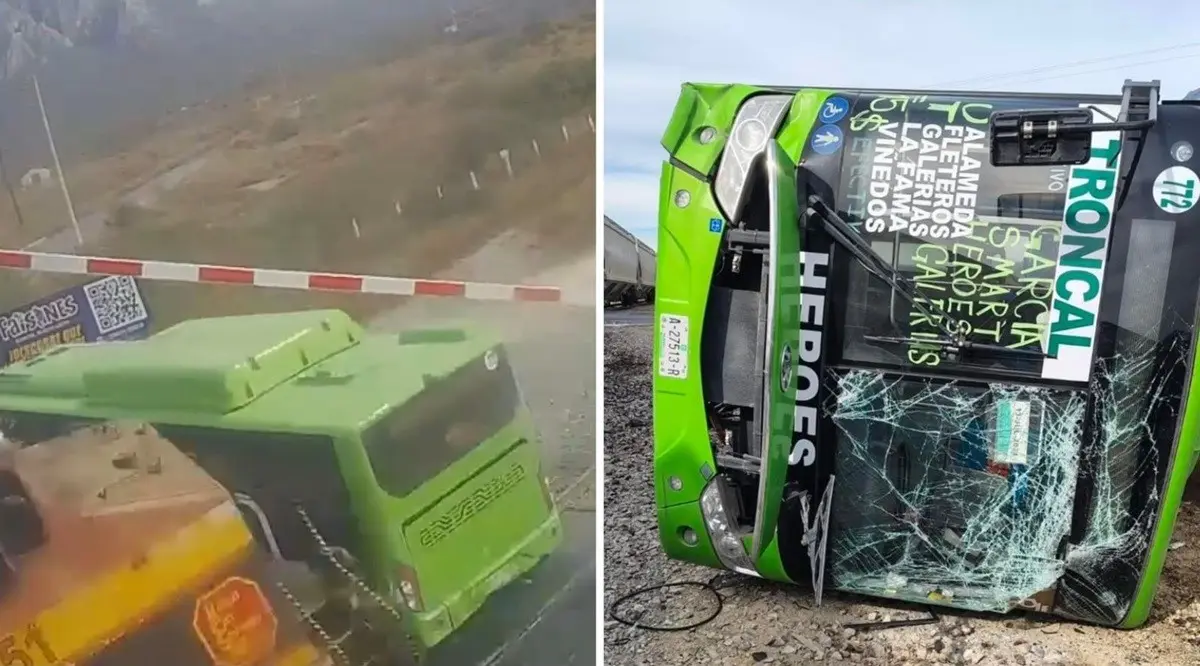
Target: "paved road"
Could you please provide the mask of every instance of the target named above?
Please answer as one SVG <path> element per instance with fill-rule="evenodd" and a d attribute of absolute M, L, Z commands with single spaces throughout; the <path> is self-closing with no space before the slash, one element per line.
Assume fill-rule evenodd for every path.
<path fill-rule="evenodd" d="M 596 598 L 597 590 L 595 513 L 568 510 L 564 515 L 568 541 L 567 547 L 558 557 L 544 563 L 543 570 L 538 572 L 531 587 L 541 586 L 544 590 L 524 597 L 543 600 L 542 605 L 531 615 L 517 603 L 506 604 L 506 611 L 516 617 L 531 619 L 521 632 L 511 635 L 507 644 L 493 653 L 487 662 L 488 666 L 566 666 L 571 664 L 590 665 L 595 663 L 597 651 L 596 638 Z"/>
<path fill-rule="evenodd" d="M 630 308 L 605 309 L 605 327 L 640 326 L 648 326 L 653 324 L 653 305 L 641 305 Z"/>
<path fill-rule="evenodd" d="M 594 664 L 597 652 L 596 641 L 596 560 L 595 516 L 590 507 L 586 511 L 568 510 L 563 513 L 565 540 L 563 548 L 538 566 L 526 581 L 519 581 L 492 597 L 485 608 L 469 622 L 451 642 L 441 646 L 430 662 L 430 666 L 558 666 Z"/>

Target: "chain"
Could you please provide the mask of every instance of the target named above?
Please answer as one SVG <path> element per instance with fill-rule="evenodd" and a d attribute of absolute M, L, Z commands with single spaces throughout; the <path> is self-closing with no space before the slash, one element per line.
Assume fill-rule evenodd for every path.
<path fill-rule="evenodd" d="M 313 615 L 304 609 L 303 605 L 287 586 L 277 581 L 276 586 L 283 595 L 295 609 L 297 614 L 322 641 L 326 650 L 333 658 L 336 666 L 352 666 L 349 657 L 341 647 L 340 643 L 334 640 Z"/>
<path fill-rule="evenodd" d="M 298 515 L 318 546 L 321 553 L 333 566 L 341 574 L 380 608 L 387 612 L 395 622 L 398 629 L 402 631 L 412 655 L 414 664 L 421 664 L 422 658 L 416 642 L 408 631 L 404 617 L 398 609 L 372 588 L 359 576 L 350 570 L 334 555 L 334 551 L 317 528 L 309 515 L 302 505 L 297 504 L 295 508 Z"/>

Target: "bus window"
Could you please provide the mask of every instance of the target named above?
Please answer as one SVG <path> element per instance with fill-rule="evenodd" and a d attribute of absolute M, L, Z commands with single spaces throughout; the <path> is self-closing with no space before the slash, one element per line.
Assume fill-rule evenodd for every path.
<path fill-rule="evenodd" d="M 427 379 L 425 389 L 366 430 L 362 439 L 377 481 L 384 490 L 394 496 L 403 496 L 437 475 L 515 419 L 520 402 L 520 395 L 506 356 L 502 353 L 490 351 L 445 377 Z"/>
<path fill-rule="evenodd" d="M 987 183 L 991 191 L 981 194 L 975 217 L 968 223 L 969 235 L 953 238 L 914 237 L 905 231 L 872 233 L 860 228 L 874 250 L 915 285 L 918 296 L 968 326 L 974 341 L 1020 349 L 1044 349 L 1058 259 L 1063 195 L 1037 196 L 1008 192 L 1004 180 L 994 177 Z M 936 352 L 936 347 L 918 342 L 939 335 L 938 325 L 858 264 L 852 261 L 846 281 L 843 360 L 853 362 L 944 370 L 954 363 Z M 988 361 L 994 370 L 1023 369 L 1031 362 L 1025 357 L 1009 356 Z M 918 340 L 907 345 L 869 341 L 867 336 L 904 337 Z"/>

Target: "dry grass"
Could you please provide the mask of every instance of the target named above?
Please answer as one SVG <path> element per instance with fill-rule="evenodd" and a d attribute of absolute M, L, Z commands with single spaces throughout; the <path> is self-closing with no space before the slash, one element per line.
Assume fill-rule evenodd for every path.
<path fill-rule="evenodd" d="M 326 249 L 331 257 L 357 257 L 357 271 L 409 276 L 429 275 L 481 247 L 488 239 L 509 228 L 520 228 L 539 241 L 534 254 L 568 256 L 594 246 L 595 145 L 581 142 L 578 147 L 555 156 L 524 177 L 496 190 L 472 213 L 463 213 L 444 223 L 411 235 L 407 242 L 395 243 L 382 240 L 393 235 L 389 229 L 365 229 L 361 240 L 342 233 L 336 246 Z M 363 318 L 399 304 L 405 299 L 393 296 L 316 293 L 276 289 L 143 281 L 143 287 L 159 325 L 192 317 L 277 311 L 336 306 L 357 317 Z"/>
<path fill-rule="evenodd" d="M 90 254 L 274 267 L 419 276 L 432 273 L 508 228 L 522 227 L 541 239 L 547 250 L 591 248 L 594 236 L 594 137 L 584 120 L 594 107 L 594 18 L 573 24 L 541 26 L 516 37 L 488 38 L 465 44 L 435 45 L 420 53 L 390 60 L 383 58 L 356 71 L 263 83 L 238 99 L 173 114 L 135 146 L 116 156 L 69 166 L 68 177 L 80 216 L 99 211 L 110 221 L 98 241 L 84 248 Z M 277 290 L 161 284 L 145 285 L 159 325 L 185 317 L 337 304 L 363 315 L 396 300 L 294 293 Z M 0 246 L 17 247 L 61 228 L 66 213 L 55 189 L 20 193 L 26 228 L 18 229 L 8 206 L 0 206 Z M 60 276 L 31 276 L 0 273 L 0 306 L 11 307 L 76 281 Z M 200 165 L 168 191 L 160 188 L 137 204 L 129 194 L 179 165 Z M 509 183 L 495 151 L 510 147 L 519 176 Z M 466 170 L 476 170 L 486 187 L 475 193 L 467 184 Z M 543 147 L 543 161 L 535 161 L 527 142 L 536 136 Z M 573 142 L 563 145 L 559 124 L 572 124 Z M 447 198 L 439 202 L 434 190 L 446 182 Z M 351 220 L 357 221 L 363 237 L 352 234 Z"/>

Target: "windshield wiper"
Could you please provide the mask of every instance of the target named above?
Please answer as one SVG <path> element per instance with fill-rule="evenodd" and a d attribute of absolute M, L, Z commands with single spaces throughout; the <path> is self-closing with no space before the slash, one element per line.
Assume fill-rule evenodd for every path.
<path fill-rule="evenodd" d="M 860 235 L 817 195 L 811 195 L 808 200 L 807 214 L 819 218 L 832 239 L 852 254 L 866 270 L 886 283 L 938 328 L 940 338 L 925 338 L 878 336 L 864 336 L 868 341 L 904 344 L 928 344 L 939 346 L 943 355 L 954 357 L 965 352 L 986 352 L 1043 359 L 1050 356 L 1041 350 L 1021 349 L 970 340 L 969 335 L 969 322 L 958 321 L 941 308 L 923 300 L 909 279 L 892 266 L 876 252 L 864 238 Z"/>
<path fill-rule="evenodd" d="M 962 351 L 987 351 L 993 353 L 1018 355 L 1039 359 L 1050 358 L 1043 351 L 1007 347 L 1000 345 L 960 339 L 964 336 L 957 335 L 952 338 L 928 338 L 889 336 L 867 335 L 863 339 L 874 342 L 897 344 L 922 345 L 928 345 L 940 347 L 943 354 L 952 355 Z"/>

